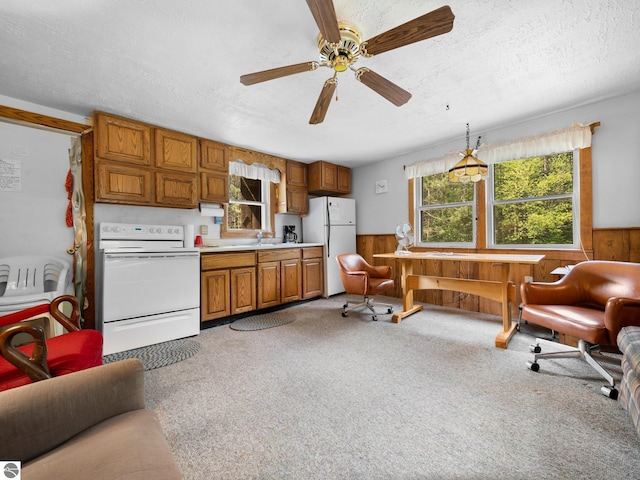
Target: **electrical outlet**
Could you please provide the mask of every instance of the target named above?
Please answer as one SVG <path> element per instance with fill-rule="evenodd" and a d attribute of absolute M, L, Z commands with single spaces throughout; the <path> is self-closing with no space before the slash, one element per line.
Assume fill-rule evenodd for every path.
<path fill-rule="evenodd" d="M 207 235 L 208 233 L 208 226 L 206 225 L 200 225 L 200 234 L 203 235 Z"/>
<path fill-rule="evenodd" d="M 525 283 L 532 283 L 533 281 L 533 277 L 531 276 L 525 276 L 524 279 Z"/>

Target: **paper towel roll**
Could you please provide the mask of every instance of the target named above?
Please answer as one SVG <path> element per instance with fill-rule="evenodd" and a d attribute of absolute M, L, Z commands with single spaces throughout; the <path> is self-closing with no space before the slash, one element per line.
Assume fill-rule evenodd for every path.
<path fill-rule="evenodd" d="M 185 225 L 184 228 L 184 246 L 187 248 L 194 247 L 194 240 L 195 236 L 194 225 Z"/>

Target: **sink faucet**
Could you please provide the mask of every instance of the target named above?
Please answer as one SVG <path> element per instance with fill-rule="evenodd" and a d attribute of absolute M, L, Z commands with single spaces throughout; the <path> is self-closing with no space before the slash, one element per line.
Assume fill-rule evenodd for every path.
<path fill-rule="evenodd" d="M 263 235 L 261 231 L 257 233 L 257 245 L 261 245 L 262 243 L 262 241 Z"/>

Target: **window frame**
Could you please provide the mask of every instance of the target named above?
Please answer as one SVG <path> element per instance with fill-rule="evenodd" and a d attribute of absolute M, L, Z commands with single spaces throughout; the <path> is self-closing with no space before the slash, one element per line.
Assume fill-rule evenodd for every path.
<path fill-rule="evenodd" d="M 221 225 L 220 234 L 220 238 L 255 238 L 259 232 L 273 234 L 275 220 L 276 186 L 267 180 L 261 180 L 261 185 L 263 198 L 266 198 L 265 202 L 240 202 L 229 199 L 228 203 L 223 205 L 224 211 L 224 218 Z M 262 229 L 228 229 L 228 208 L 230 203 L 255 204 L 261 204 L 266 206 L 263 209 L 262 215 L 266 222 L 262 221 Z"/>
<path fill-rule="evenodd" d="M 476 184 L 473 190 L 473 199 L 468 202 L 459 202 L 451 204 L 439 204 L 426 206 L 422 205 L 422 179 L 426 176 L 415 178 L 414 187 L 414 211 L 413 220 L 415 243 L 416 246 L 426 248 L 476 248 L 478 240 L 478 190 Z M 458 207 L 472 206 L 472 238 L 471 242 L 421 242 L 421 212 L 428 210 L 433 210 L 447 208 L 460 208 Z M 442 173 L 435 173 L 427 176 L 442 175 Z"/>
<path fill-rule="evenodd" d="M 573 188 L 571 194 L 563 194 L 538 197 L 531 197 L 524 199 L 496 201 L 494 185 L 494 164 L 489 165 L 489 173 L 486 180 L 486 228 L 487 248 L 496 249 L 508 249 L 521 250 L 525 249 L 558 250 L 572 250 L 581 248 L 581 199 L 581 189 L 582 183 L 580 178 L 581 150 L 577 148 L 571 152 L 557 152 L 553 154 L 547 154 L 547 156 L 564 153 L 573 153 Z M 572 203 L 572 236 L 573 242 L 569 244 L 499 244 L 495 242 L 495 220 L 494 209 L 495 205 L 521 204 L 536 201 L 545 201 L 557 199 L 567 199 L 570 198 Z M 525 158 L 509 160 L 511 161 L 528 160 Z M 529 158 L 539 158 L 539 156 Z"/>

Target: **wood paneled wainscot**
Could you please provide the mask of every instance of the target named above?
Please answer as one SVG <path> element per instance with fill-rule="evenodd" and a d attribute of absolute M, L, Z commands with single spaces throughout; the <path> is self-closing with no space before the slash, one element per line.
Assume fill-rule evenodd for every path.
<path fill-rule="evenodd" d="M 255 251 L 203 254 L 201 258 L 201 318 L 202 322 L 254 310 L 256 306 L 256 255 Z"/>

